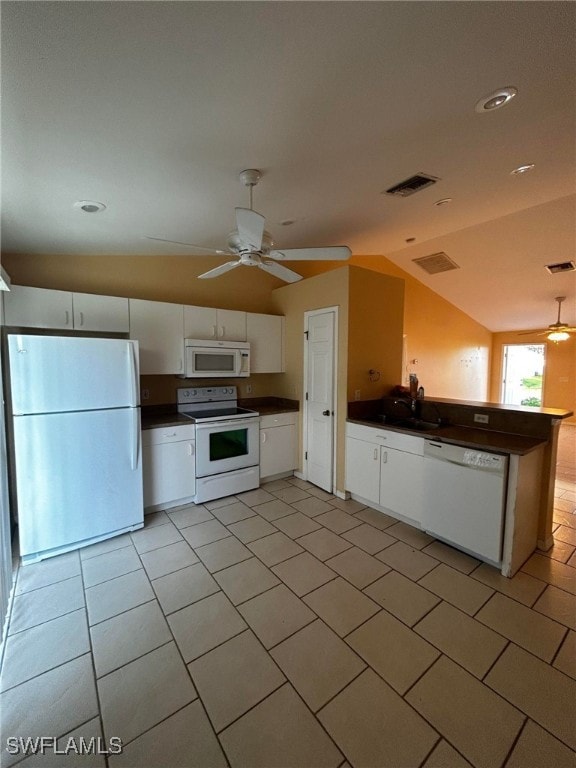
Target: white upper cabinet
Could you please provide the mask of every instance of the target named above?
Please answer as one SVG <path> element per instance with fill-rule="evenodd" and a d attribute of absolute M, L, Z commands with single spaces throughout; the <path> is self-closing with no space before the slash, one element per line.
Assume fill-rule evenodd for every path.
<path fill-rule="evenodd" d="M 11 290 L 7 295 L 5 313 L 6 325 L 16 326 L 89 331 L 96 332 L 129 332 L 128 298 L 78 293 L 49 289 L 12 285 Z"/>
<path fill-rule="evenodd" d="M 130 338 L 138 340 L 140 352 L 140 374 L 182 374 L 184 370 L 184 337 L 183 306 L 179 304 L 135 299 L 130 299 Z"/>
<path fill-rule="evenodd" d="M 234 341 L 246 341 L 246 312 L 184 305 L 184 338 L 201 339 L 208 339 Z"/>
<path fill-rule="evenodd" d="M 74 328 L 78 330 L 109 332 L 129 332 L 129 303 L 127 297 L 103 296 L 93 294 L 73 293 L 73 308 Z"/>
<path fill-rule="evenodd" d="M 14 283 L 5 298 L 5 323 L 9 326 L 17 326 L 62 329 L 73 330 L 72 292 L 13 285 Z"/>
<path fill-rule="evenodd" d="M 284 372 L 284 317 L 282 316 L 254 313 L 247 313 L 246 331 L 247 331 L 246 339 L 250 344 L 251 356 L 250 367 L 251 373 L 267 373 Z"/>

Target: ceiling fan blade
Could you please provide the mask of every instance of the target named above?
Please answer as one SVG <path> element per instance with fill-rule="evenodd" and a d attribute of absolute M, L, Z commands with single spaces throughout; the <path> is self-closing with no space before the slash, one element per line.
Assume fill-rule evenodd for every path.
<path fill-rule="evenodd" d="M 240 208 L 235 208 L 238 234 L 242 242 L 252 250 L 259 251 L 261 248 L 264 231 L 265 219 L 262 215 L 250 209 Z"/>
<path fill-rule="evenodd" d="M 241 261 L 234 261 L 232 262 L 228 262 L 219 266 L 200 275 L 198 275 L 198 278 L 203 279 L 210 278 L 214 278 L 224 274 L 229 271 L 241 265 Z"/>
<path fill-rule="evenodd" d="M 187 247 L 201 250 L 207 252 L 214 253 L 220 255 L 229 255 L 230 252 L 219 249 L 197 245 L 190 243 L 178 241 L 169 240 L 167 239 L 149 236 L 145 236 L 146 239 L 167 243 L 174 244 Z"/>
<path fill-rule="evenodd" d="M 547 335 L 556 332 L 561 332 L 572 333 L 576 332 L 576 327 L 563 326 L 559 327 L 550 327 L 546 330 L 542 331 L 537 330 L 533 331 L 520 332 L 516 335 Z"/>
<path fill-rule="evenodd" d="M 290 283 L 298 281 L 302 279 L 302 276 L 295 272 L 274 262 L 266 261 L 260 263 L 258 266 L 274 276 L 286 282 Z"/>
<path fill-rule="evenodd" d="M 347 260 L 351 255 L 351 250 L 346 246 L 335 246 L 331 247 L 306 248 L 298 249 L 293 249 L 273 250 L 267 256 L 279 260 Z"/>

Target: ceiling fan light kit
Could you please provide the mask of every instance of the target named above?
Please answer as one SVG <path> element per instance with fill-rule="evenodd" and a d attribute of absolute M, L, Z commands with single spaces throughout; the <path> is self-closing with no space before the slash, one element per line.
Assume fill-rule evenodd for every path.
<path fill-rule="evenodd" d="M 534 331 L 522 332 L 517 335 L 545 335 L 548 340 L 556 343 L 570 339 L 571 333 L 576 332 L 576 327 L 572 327 L 560 321 L 561 305 L 565 300 L 566 296 L 561 296 L 554 298 L 558 303 L 558 314 L 557 321 L 549 325 L 547 330 L 536 334 Z"/>
<path fill-rule="evenodd" d="M 201 279 L 210 279 L 222 275 L 238 266 L 254 266 L 286 282 L 291 283 L 302 279 L 301 275 L 276 262 L 282 260 L 314 261 L 319 260 L 347 260 L 352 253 L 347 246 L 334 246 L 314 248 L 285 249 L 281 250 L 274 249 L 274 242 L 269 232 L 264 229 L 266 219 L 253 209 L 253 189 L 262 177 L 261 171 L 254 169 L 246 169 L 240 173 L 240 181 L 250 190 L 250 208 L 237 207 L 235 211 L 237 229 L 228 236 L 228 251 L 161 238 L 147 236 L 148 239 L 189 247 L 218 255 L 230 253 L 238 257 L 237 261 L 226 263 L 197 276 Z"/>

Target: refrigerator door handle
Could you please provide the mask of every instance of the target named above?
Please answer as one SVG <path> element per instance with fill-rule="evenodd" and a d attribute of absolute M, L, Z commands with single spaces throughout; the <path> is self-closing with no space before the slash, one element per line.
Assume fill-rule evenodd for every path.
<path fill-rule="evenodd" d="M 129 353 L 130 375 L 132 398 L 131 406 L 135 407 L 139 405 L 139 401 L 138 384 L 136 372 L 136 345 L 130 343 L 129 348 Z"/>
<path fill-rule="evenodd" d="M 140 435 L 139 412 L 139 408 L 134 408 L 133 411 L 132 429 L 133 433 L 131 443 L 131 468 L 133 471 L 137 470 L 139 462 L 138 462 L 140 450 Z"/>

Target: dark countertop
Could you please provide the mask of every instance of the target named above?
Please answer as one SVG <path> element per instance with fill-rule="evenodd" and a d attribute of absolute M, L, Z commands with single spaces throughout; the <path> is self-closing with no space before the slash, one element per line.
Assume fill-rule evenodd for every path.
<path fill-rule="evenodd" d="M 249 408 L 257 411 L 261 415 L 271 415 L 279 413 L 292 412 L 299 412 L 299 402 L 296 400 L 274 397 L 263 397 L 261 398 L 249 398 L 239 399 L 238 404 L 240 407 Z"/>
<path fill-rule="evenodd" d="M 176 403 L 156 406 L 141 406 L 141 429 L 148 429 L 187 425 L 195 423 L 185 416 L 178 413 Z M 246 398 L 238 400 L 238 407 L 253 409 L 261 415 L 269 415 L 279 413 L 299 411 L 299 401 L 273 397 L 264 397 L 262 398 Z"/>
<path fill-rule="evenodd" d="M 524 455 L 546 444 L 545 440 L 536 438 L 484 429 L 454 425 L 443 426 L 427 431 L 416 431 L 396 426 L 381 424 L 375 421 L 355 419 L 348 419 L 349 422 L 386 430 L 397 431 L 435 441 L 509 454 Z"/>
<path fill-rule="evenodd" d="M 573 415 L 573 411 L 562 409 L 538 407 L 533 407 L 513 405 L 484 401 L 470 401 L 454 399 L 433 397 L 428 399 L 439 404 L 453 405 L 462 406 L 470 408 L 478 408 L 489 411 L 498 412 L 498 411 L 532 415 L 541 415 L 548 416 L 552 418 L 561 419 L 567 418 Z"/>

